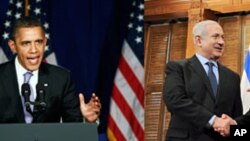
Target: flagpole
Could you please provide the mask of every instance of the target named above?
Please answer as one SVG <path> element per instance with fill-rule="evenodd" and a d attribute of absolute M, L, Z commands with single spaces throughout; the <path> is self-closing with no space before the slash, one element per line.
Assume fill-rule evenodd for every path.
<path fill-rule="evenodd" d="M 28 16 L 29 14 L 29 9 L 28 8 L 29 4 L 29 0 L 25 0 L 25 16 Z"/>

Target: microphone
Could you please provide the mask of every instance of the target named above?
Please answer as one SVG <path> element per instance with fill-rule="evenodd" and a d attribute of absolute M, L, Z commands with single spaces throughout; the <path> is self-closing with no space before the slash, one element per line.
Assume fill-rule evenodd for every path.
<path fill-rule="evenodd" d="M 30 98 L 30 94 L 31 92 L 30 87 L 28 83 L 24 83 L 23 85 L 22 83 L 21 91 L 22 95 L 24 98 L 24 104 L 26 108 L 27 111 L 30 112 L 31 112 L 31 109 L 30 104 L 31 106 Z"/>
<path fill-rule="evenodd" d="M 41 84 L 37 84 L 36 87 L 38 101 L 38 105 L 41 106 L 42 110 L 45 110 L 46 105 L 45 98 L 45 93 L 44 86 Z"/>

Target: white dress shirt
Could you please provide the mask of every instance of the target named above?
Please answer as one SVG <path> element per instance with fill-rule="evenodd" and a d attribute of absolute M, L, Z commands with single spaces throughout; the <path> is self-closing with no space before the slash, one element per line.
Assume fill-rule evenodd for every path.
<path fill-rule="evenodd" d="M 19 90 L 19 94 L 22 95 L 21 92 L 21 87 L 24 82 L 24 78 L 23 74 L 29 71 L 25 69 L 19 62 L 17 56 L 15 59 L 15 65 L 17 78 L 18 82 Z M 36 71 L 32 71 L 33 76 L 31 77 L 29 82 L 31 91 L 34 96 L 34 98 L 35 100 L 37 95 L 36 92 L 36 85 L 38 82 L 38 70 L 34 70 Z"/>

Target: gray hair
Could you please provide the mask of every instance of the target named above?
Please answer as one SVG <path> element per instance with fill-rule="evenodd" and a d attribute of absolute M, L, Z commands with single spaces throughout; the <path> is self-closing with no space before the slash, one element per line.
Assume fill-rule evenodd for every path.
<path fill-rule="evenodd" d="M 193 31 L 192 31 L 194 43 L 195 43 L 195 38 L 194 40 L 195 36 L 199 35 L 200 36 L 204 36 L 204 32 L 207 25 L 212 24 L 219 24 L 215 21 L 211 20 L 206 20 L 202 21 L 194 25 L 196 26 L 193 27 Z"/>

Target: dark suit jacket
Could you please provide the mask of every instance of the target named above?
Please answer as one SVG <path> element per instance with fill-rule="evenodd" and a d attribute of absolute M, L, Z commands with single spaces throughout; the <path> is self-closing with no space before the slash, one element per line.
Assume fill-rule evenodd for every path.
<path fill-rule="evenodd" d="M 214 132 L 212 128 L 207 126 L 210 118 L 214 115 L 220 116 L 224 113 L 227 114 L 233 118 L 242 115 L 242 105 L 240 95 L 240 79 L 237 74 L 218 63 L 219 77 L 218 92 L 217 90 L 216 98 L 213 94 L 210 82 L 204 69 L 196 56 L 189 59 L 176 62 L 169 62 L 167 65 L 166 75 L 167 74 L 164 93 L 164 100 L 168 109 L 171 113 L 171 118 L 167 135 L 167 141 L 175 141 L 179 140 L 186 141 L 208 141 L 223 140 L 218 133 Z"/>
<path fill-rule="evenodd" d="M 242 116 L 236 118 L 236 121 L 238 125 L 242 125 L 250 127 L 250 110 Z"/>
<path fill-rule="evenodd" d="M 82 121 L 82 117 L 80 113 L 78 96 L 75 92 L 73 83 L 70 76 L 69 72 L 62 68 L 44 63 L 42 63 L 39 69 L 38 84 L 47 84 L 47 87 L 45 89 L 45 101 L 47 104 L 45 111 L 39 111 L 35 118 L 34 118 L 33 122 L 59 122 L 61 115 L 64 122 L 73 122 Z M 0 65 L 0 123 L 25 123 L 23 108 L 19 91 L 14 60 Z"/>

